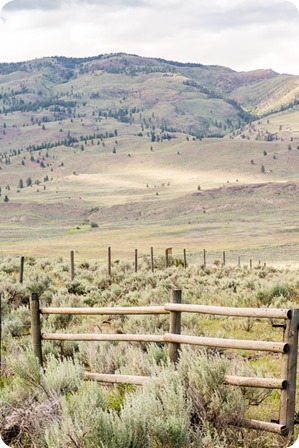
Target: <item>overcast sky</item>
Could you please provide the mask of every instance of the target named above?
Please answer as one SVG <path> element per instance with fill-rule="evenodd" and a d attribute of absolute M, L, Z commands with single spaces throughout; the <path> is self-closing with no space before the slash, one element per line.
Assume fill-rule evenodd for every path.
<path fill-rule="evenodd" d="M 87 56 L 115 52 L 124 52 L 138 54 L 142 56 L 159 57 L 186 62 L 196 62 L 207 64 L 225 65 L 237 70 L 248 70 L 260 68 L 272 68 L 280 72 L 299 74 L 299 0 L 290 1 L 272 0 L 14 0 L 8 3 L 0 0 L 0 8 L 6 3 L 0 15 L 0 62 L 17 61 L 52 55 L 77 56 Z"/>

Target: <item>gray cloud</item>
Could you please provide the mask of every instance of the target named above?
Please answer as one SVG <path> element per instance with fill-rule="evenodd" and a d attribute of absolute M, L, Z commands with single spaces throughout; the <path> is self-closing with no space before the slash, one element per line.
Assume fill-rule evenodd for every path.
<path fill-rule="evenodd" d="M 168 22 L 176 24 L 187 24 L 195 26 L 200 26 L 206 29 L 219 30 L 232 27 L 235 28 L 256 24 L 264 24 L 276 22 L 295 20 L 299 18 L 298 9 L 289 1 L 267 0 L 241 0 L 211 0 L 208 2 L 205 0 L 189 0 L 187 1 L 177 0 L 71 0 L 13 0 L 4 7 L 4 11 L 33 10 L 57 10 L 66 5 L 73 7 L 82 7 L 92 5 L 99 8 L 102 13 L 115 10 L 119 13 L 126 8 L 151 10 L 155 14 L 164 14 L 165 26 Z"/>
<path fill-rule="evenodd" d="M 275 4 L 257 4 L 254 2 L 245 2 L 243 6 L 231 8 L 223 14 L 216 13 L 209 16 L 209 26 L 218 26 L 222 28 L 229 27 L 240 27 L 245 25 L 266 24 L 284 21 L 286 22 L 298 18 L 298 12 L 294 6 L 288 2 L 282 2 Z"/>
<path fill-rule="evenodd" d="M 237 69 L 271 68 L 281 71 L 299 73 L 299 32 L 299 13 L 293 2 L 278 0 L 96 0 L 14 0 L 5 6 L 3 15 L 5 22 L 0 25 L 0 38 L 6 41 L 5 46 L 0 46 L 0 60 L 16 60 L 55 55 L 78 56 L 89 56 L 97 54 L 123 51 L 148 56 L 211 64 L 227 65 Z"/>
<path fill-rule="evenodd" d="M 54 10 L 60 8 L 63 4 L 68 3 L 72 3 L 65 0 L 14 0 L 3 8 L 7 11 L 32 9 L 47 10 Z M 107 2 L 106 0 L 77 0 L 76 3 L 79 4 L 90 4 L 107 7 L 112 6 L 125 7 L 127 6 L 134 7 L 143 6 L 149 3 L 145 0 L 111 0 Z"/>
<path fill-rule="evenodd" d="M 44 10 L 55 9 L 59 8 L 61 4 L 61 0 L 13 0 L 12 2 L 7 4 L 4 8 L 4 11 L 25 10 L 28 9 L 42 9 Z"/>

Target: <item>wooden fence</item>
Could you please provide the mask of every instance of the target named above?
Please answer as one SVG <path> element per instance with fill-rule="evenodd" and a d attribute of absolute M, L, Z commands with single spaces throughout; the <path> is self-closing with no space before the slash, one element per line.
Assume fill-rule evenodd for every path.
<path fill-rule="evenodd" d="M 50 308 L 40 307 L 38 295 L 33 293 L 30 302 L 31 324 L 33 348 L 41 366 L 43 365 L 42 352 L 42 341 L 46 340 L 55 341 L 121 341 L 167 343 L 170 361 L 176 363 L 179 357 L 180 344 L 186 344 L 209 347 L 263 351 L 282 354 L 282 371 L 281 378 L 268 378 L 225 376 L 226 384 L 235 386 L 280 389 L 280 406 L 278 423 L 259 421 L 245 418 L 241 422 L 242 426 L 287 435 L 293 431 L 295 409 L 299 313 L 299 309 L 241 308 L 233 308 L 214 306 L 181 304 L 181 290 L 177 289 L 172 292 L 172 302 L 161 306 L 133 307 L 87 308 Z M 76 334 L 42 333 L 41 329 L 40 316 L 53 314 L 80 315 L 152 315 L 169 314 L 169 332 L 165 334 Z M 226 339 L 181 335 L 181 313 L 209 314 L 216 316 L 228 316 L 264 319 L 279 319 L 284 330 L 283 341 L 279 342 Z M 155 379 L 146 377 L 122 375 L 111 375 L 86 372 L 84 377 L 103 382 L 119 383 L 144 384 Z"/>

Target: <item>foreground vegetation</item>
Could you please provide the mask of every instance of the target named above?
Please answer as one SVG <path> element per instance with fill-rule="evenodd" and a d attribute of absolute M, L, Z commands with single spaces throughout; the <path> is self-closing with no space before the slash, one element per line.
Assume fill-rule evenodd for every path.
<path fill-rule="evenodd" d="M 41 371 L 32 353 L 31 346 L 28 302 L 31 291 L 37 292 L 44 306 L 130 306 L 167 303 L 172 288 L 182 287 L 184 302 L 233 306 L 262 307 L 297 307 L 299 299 L 298 272 L 259 267 L 253 269 L 224 267 L 217 263 L 206 268 L 194 265 L 183 269 L 179 260 L 173 260 L 173 265 L 165 271 L 162 259 L 157 259 L 155 273 L 150 272 L 148 260 L 144 259 L 137 274 L 129 262 L 114 263 L 111 279 L 107 275 L 106 268 L 95 262 L 82 262 L 76 266 L 76 278 L 70 282 L 69 264 L 63 259 L 26 259 L 26 272 L 24 284 L 19 284 L 19 258 L 2 258 L 0 264 L 0 278 L 3 312 L 2 375 L 0 385 L 0 418 L 1 436 L 8 445 L 14 447 L 50 447 L 155 448 L 212 447 L 286 447 L 288 442 L 278 436 L 242 429 L 232 425 L 244 416 L 266 420 L 277 419 L 279 400 L 278 393 L 263 392 L 259 389 L 239 388 L 223 385 L 225 374 L 280 376 L 279 355 L 215 350 L 204 351 L 199 348 L 183 347 L 176 371 L 167 361 L 167 347 L 157 344 L 115 343 L 60 343 L 44 342 L 45 374 Z M 43 319 L 43 330 L 48 332 L 161 333 L 168 330 L 168 316 L 107 316 L 87 317 L 53 315 Z M 206 317 L 185 314 L 183 318 L 182 333 L 187 334 L 270 340 L 281 340 L 281 329 L 272 329 L 271 322 L 259 320 Z M 117 373 L 154 376 L 160 378 L 143 387 L 125 385 L 110 387 L 83 380 L 83 370 L 101 373 Z"/>

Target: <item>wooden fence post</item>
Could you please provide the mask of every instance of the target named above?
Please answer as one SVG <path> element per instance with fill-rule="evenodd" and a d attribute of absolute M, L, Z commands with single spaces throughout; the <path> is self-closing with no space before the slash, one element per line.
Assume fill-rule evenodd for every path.
<path fill-rule="evenodd" d="M 152 246 L 151 249 L 151 271 L 154 272 L 154 251 Z"/>
<path fill-rule="evenodd" d="M 282 355 L 282 379 L 287 380 L 287 388 L 281 391 L 280 400 L 279 423 L 286 427 L 288 433 L 292 432 L 294 428 L 294 420 L 296 396 L 296 381 L 297 369 L 298 347 L 298 335 L 299 313 L 299 309 L 292 309 L 292 314 L 291 319 L 286 319 L 286 326 L 284 332 L 284 342 L 290 345 L 287 353 Z"/>
<path fill-rule="evenodd" d="M 184 262 L 184 268 L 188 267 L 187 266 L 186 250 L 185 248 L 183 252 Z"/>
<path fill-rule="evenodd" d="M 165 267 L 168 268 L 169 263 L 168 250 L 167 248 L 165 251 Z"/>
<path fill-rule="evenodd" d="M 135 273 L 137 273 L 138 269 L 138 251 L 139 250 L 135 249 Z"/>
<path fill-rule="evenodd" d="M 74 255 L 74 251 L 71 251 L 70 254 L 70 267 L 71 281 L 73 281 L 75 276 L 75 272 Z"/>
<path fill-rule="evenodd" d="M 223 266 L 227 265 L 226 264 L 226 254 L 224 250 L 223 252 Z"/>
<path fill-rule="evenodd" d="M 21 257 L 20 270 L 20 281 L 21 285 L 23 283 L 24 275 L 24 260 L 25 260 L 24 256 Z"/>
<path fill-rule="evenodd" d="M 203 253 L 203 264 L 205 268 L 206 266 L 206 251 L 204 248 Z"/>
<path fill-rule="evenodd" d="M 108 247 L 108 274 L 111 278 L 112 273 L 111 268 L 111 247 Z"/>
<path fill-rule="evenodd" d="M 41 336 L 40 313 L 40 309 L 39 298 L 36 293 L 32 293 L 30 301 L 30 307 L 31 327 L 33 350 L 35 355 L 38 359 L 41 368 L 43 364 L 42 357 L 42 341 Z"/>
<path fill-rule="evenodd" d="M 242 257 L 238 256 L 238 267 L 242 266 L 241 265 L 241 258 Z"/>
<path fill-rule="evenodd" d="M 250 269 L 252 269 L 252 259 L 250 259 Z"/>
<path fill-rule="evenodd" d="M 171 311 L 170 312 L 170 334 L 175 334 L 180 335 L 181 333 L 181 312 Z M 171 362 L 173 363 L 177 363 L 179 356 L 180 344 L 178 343 L 169 343 L 169 357 Z M 176 289 L 172 291 L 172 303 L 179 304 L 181 303 L 182 293 L 181 289 Z"/>

